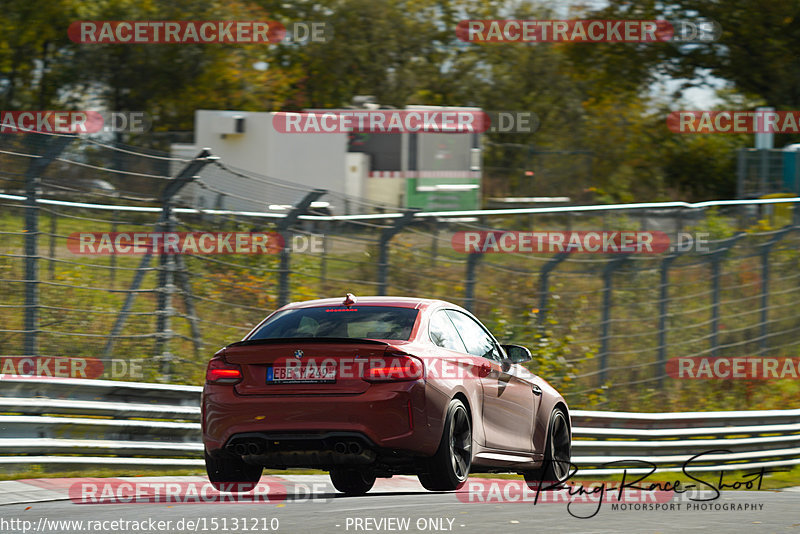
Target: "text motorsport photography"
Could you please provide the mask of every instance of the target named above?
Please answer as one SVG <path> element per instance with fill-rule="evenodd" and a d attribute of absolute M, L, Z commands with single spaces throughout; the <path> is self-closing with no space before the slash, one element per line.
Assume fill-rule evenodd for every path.
<path fill-rule="evenodd" d="M 569 475 L 562 481 L 547 481 L 543 475 L 540 480 L 470 479 L 464 490 L 456 494 L 461 502 L 486 504 L 511 503 L 535 505 L 540 504 L 565 504 L 569 514 L 575 518 L 590 519 L 596 517 L 606 503 L 611 504 L 611 511 L 694 511 L 723 510 L 744 512 L 762 509 L 763 503 L 737 503 L 717 502 L 726 490 L 760 490 L 765 475 L 771 472 L 765 468 L 742 474 L 736 475 L 719 471 L 692 471 L 697 465 L 726 454 L 731 454 L 731 450 L 708 450 L 693 455 L 686 460 L 680 468 L 680 473 L 692 481 L 683 483 L 679 478 L 669 479 L 670 472 L 659 472 L 658 476 L 662 479 L 657 481 L 649 478 L 659 469 L 658 465 L 648 461 L 633 459 L 621 459 L 600 464 L 600 468 L 624 468 L 620 481 L 597 481 L 573 479 L 577 476 L 591 476 L 591 468 L 582 473 L 576 465 L 569 463 Z"/>

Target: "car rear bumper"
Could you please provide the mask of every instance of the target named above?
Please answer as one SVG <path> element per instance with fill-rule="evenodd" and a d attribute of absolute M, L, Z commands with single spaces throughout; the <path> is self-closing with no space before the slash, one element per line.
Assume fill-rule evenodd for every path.
<path fill-rule="evenodd" d="M 244 396 L 237 394 L 231 386 L 206 384 L 203 393 L 203 412 L 202 416 L 203 438 L 206 450 L 213 452 L 235 444 L 243 435 L 266 440 L 275 436 L 296 437 L 342 433 L 342 435 L 363 436 L 364 449 L 391 449 L 424 456 L 434 455 L 442 436 L 441 415 L 441 401 L 433 388 L 426 388 L 424 380 L 372 384 L 364 393 L 349 395 L 252 395 Z M 298 440 L 298 446 L 302 448 L 302 440 Z M 329 439 L 326 444 L 336 444 Z"/>

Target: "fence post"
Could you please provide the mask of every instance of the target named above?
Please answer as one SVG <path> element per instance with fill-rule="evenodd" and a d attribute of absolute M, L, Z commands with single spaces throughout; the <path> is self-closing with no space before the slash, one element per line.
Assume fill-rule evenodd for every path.
<path fill-rule="evenodd" d="M 745 197 L 745 176 L 747 168 L 746 163 L 747 149 L 743 148 L 737 149 L 737 198 L 741 199 Z"/>
<path fill-rule="evenodd" d="M 171 340 L 175 334 L 171 327 L 171 319 L 176 310 L 172 307 L 174 293 L 176 289 L 176 259 L 174 255 L 162 252 L 159 259 L 160 265 L 158 293 L 157 327 L 155 353 L 159 356 L 162 366 L 161 370 L 162 378 L 167 382 L 170 378 L 173 355 L 169 349 Z M 175 220 L 172 210 L 175 197 L 182 188 L 190 182 L 196 179 L 196 175 L 205 165 L 218 158 L 210 155 L 210 149 L 205 149 L 193 161 L 189 163 L 173 181 L 169 182 L 161 194 L 162 210 L 160 225 L 160 231 L 171 233 L 175 231 Z"/>
<path fill-rule="evenodd" d="M 549 260 L 542 268 L 540 275 L 540 280 L 539 287 L 540 297 L 538 319 L 540 333 L 545 328 L 545 324 L 548 312 L 549 300 L 549 275 L 558 265 L 569 257 L 570 251 L 559 253 Z"/>
<path fill-rule="evenodd" d="M 613 272 L 629 259 L 626 254 L 608 262 L 604 268 L 602 274 L 604 282 L 602 311 L 601 336 L 601 345 L 599 363 L 600 367 L 599 380 L 599 386 L 602 386 L 606 379 L 607 362 L 609 351 L 609 345 L 613 281 Z"/>
<path fill-rule="evenodd" d="M 57 214 L 53 209 L 50 214 L 49 259 L 48 269 L 49 271 L 49 279 L 52 280 L 55 278 L 55 263 L 56 245 L 57 223 Z"/>
<path fill-rule="evenodd" d="M 304 196 L 289 212 L 286 216 L 278 221 L 277 225 L 278 231 L 282 237 L 283 241 L 283 245 L 280 255 L 279 280 L 279 290 L 278 305 L 281 306 L 288 304 L 290 296 L 289 278 L 290 276 L 290 251 L 292 236 L 290 228 L 297 221 L 299 216 L 306 214 L 312 203 L 328 192 L 323 189 L 315 189 Z"/>
<path fill-rule="evenodd" d="M 719 285 L 720 265 L 721 261 L 719 255 L 715 254 L 711 256 L 712 307 L 711 326 L 711 358 L 718 356 L 718 343 L 719 317 L 720 283 Z"/>
<path fill-rule="evenodd" d="M 36 139 L 43 139 L 44 150 L 40 157 L 32 160 L 25 174 L 25 189 L 26 193 L 25 206 L 25 274 L 24 343 L 23 354 L 29 356 L 38 356 L 39 300 L 38 253 L 38 199 L 40 191 L 41 175 L 47 167 L 73 140 L 75 136 L 35 137 L 42 134 L 29 134 L 25 142 L 34 150 L 40 147 Z"/>
<path fill-rule="evenodd" d="M 109 259 L 110 267 L 110 283 L 112 290 L 116 285 L 116 255 L 112 254 Z M 113 210 L 112 215 L 111 232 L 116 233 L 118 226 L 119 213 L 118 210 Z"/>
<path fill-rule="evenodd" d="M 210 155 L 210 149 L 204 148 L 196 157 L 183 168 L 173 180 L 168 183 L 161 195 L 162 211 L 156 225 L 156 231 L 163 231 L 171 217 L 171 200 L 184 186 L 195 179 L 198 172 L 210 162 L 219 158 Z M 103 360 L 106 361 L 110 358 L 115 340 L 121 331 L 131 310 L 136 295 L 142 283 L 143 279 L 152 259 L 153 251 L 149 249 L 142 259 L 127 293 L 126 298 L 109 335 L 104 352 Z M 163 309 L 161 296 L 159 295 L 159 314 Z M 163 329 L 163 324 L 159 315 L 158 326 Z M 156 335 L 159 337 L 158 344 L 163 330 L 159 329 Z M 157 343 L 157 351 L 161 348 Z"/>
<path fill-rule="evenodd" d="M 666 372 L 667 350 L 667 326 L 669 295 L 669 270 L 672 263 L 682 254 L 679 252 L 675 252 L 664 258 L 661 263 L 660 272 L 659 320 L 658 331 L 658 343 L 659 381 L 658 379 L 659 388 L 663 388 L 663 380 Z"/>
<path fill-rule="evenodd" d="M 793 191 L 796 196 L 800 196 L 800 151 L 795 151 L 791 153 L 794 160 L 794 166 L 795 174 L 794 172 Z M 792 224 L 796 225 L 800 225 L 800 203 L 794 202 L 792 205 Z"/>
<path fill-rule="evenodd" d="M 761 296 L 760 323 L 759 354 L 762 357 L 766 355 L 768 344 L 768 305 L 769 289 L 770 271 L 769 256 L 774 245 L 789 232 L 796 228 L 792 226 L 787 226 L 780 230 L 767 242 L 761 246 L 761 265 L 762 273 Z"/>
<path fill-rule="evenodd" d="M 770 193 L 767 186 L 767 178 L 769 174 L 769 149 L 759 149 L 758 152 L 760 156 L 759 183 L 759 196 L 765 195 Z"/>
<path fill-rule="evenodd" d="M 382 230 L 379 241 L 378 283 L 378 295 L 382 296 L 386 296 L 387 286 L 389 261 L 388 260 L 388 245 L 390 240 L 404 227 L 410 223 L 419 209 L 411 209 L 405 211 L 402 217 L 396 220 L 394 225 Z"/>
<path fill-rule="evenodd" d="M 465 296 L 465 301 L 464 308 L 473 313 L 474 301 L 474 292 L 476 280 L 476 268 L 478 263 L 481 258 L 482 254 L 481 252 L 474 252 L 468 254 L 466 265 Z"/>
<path fill-rule="evenodd" d="M 720 296 L 720 269 L 722 260 L 725 253 L 745 234 L 743 233 L 737 233 L 737 234 L 720 242 L 720 246 L 709 253 L 711 269 L 712 300 L 711 331 L 710 341 L 711 345 L 711 357 L 714 358 L 718 356 L 719 342 L 719 318 Z"/>
<path fill-rule="evenodd" d="M 322 294 L 327 293 L 327 263 L 328 241 L 328 234 L 330 233 L 331 221 L 325 220 L 322 225 L 322 251 L 320 261 L 320 289 Z"/>
<path fill-rule="evenodd" d="M 172 305 L 175 288 L 175 255 L 162 252 L 159 256 L 159 276 L 157 300 L 157 320 L 155 354 L 159 357 L 162 365 L 161 378 L 169 382 L 173 355 L 169 350 L 170 342 L 174 336 L 174 332 L 171 327 L 171 318 L 175 311 Z M 172 211 L 172 200 L 167 198 L 162 208 L 163 220 L 160 231 L 170 234 L 175 231 L 175 221 Z"/>
<path fill-rule="evenodd" d="M 183 256 L 177 256 L 176 282 L 182 294 L 191 330 L 195 358 L 199 358 L 203 344 L 194 303 L 194 297 L 192 289 L 187 266 Z"/>
<path fill-rule="evenodd" d="M 436 217 L 432 217 L 432 232 L 431 255 L 431 266 L 435 266 L 437 261 L 438 255 L 439 226 L 439 219 Z"/>
<path fill-rule="evenodd" d="M 292 233 L 287 231 L 280 232 L 283 245 L 280 252 L 279 276 L 278 291 L 278 306 L 281 307 L 288 304 L 290 296 L 290 254 L 289 249 L 291 246 Z"/>

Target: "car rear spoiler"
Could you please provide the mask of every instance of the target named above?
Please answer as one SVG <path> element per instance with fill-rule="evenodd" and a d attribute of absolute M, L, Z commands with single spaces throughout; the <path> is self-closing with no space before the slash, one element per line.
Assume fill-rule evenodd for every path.
<path fill-rule="evenodd" d="M 263 345 L 294 343 L 337 343 L 335 342 L 375 345 L 382 345 L 387 346 L 391 344 L 384 341 L 379 341 L 371 339 L 338 337 L 292 337 L 290 338 L 275 338 L 259 339 L 243 340 L 230 344 L 224 348 L 244 346 Z"/>

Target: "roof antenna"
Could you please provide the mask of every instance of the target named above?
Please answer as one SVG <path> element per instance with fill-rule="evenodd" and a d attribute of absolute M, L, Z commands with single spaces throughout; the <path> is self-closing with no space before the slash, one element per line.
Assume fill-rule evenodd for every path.
<path fill-rule="evenodd" d="M 357 299 L 353 294 L 349 293 L 347 293 L 345 298 L 343 304 L 348 307 L 356 303 Z"/>

